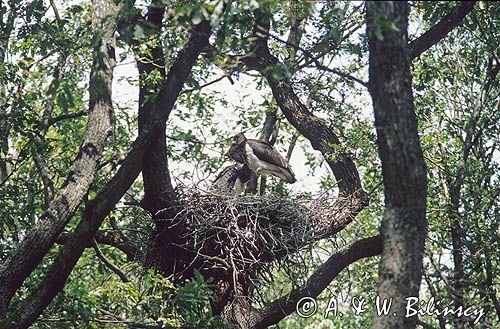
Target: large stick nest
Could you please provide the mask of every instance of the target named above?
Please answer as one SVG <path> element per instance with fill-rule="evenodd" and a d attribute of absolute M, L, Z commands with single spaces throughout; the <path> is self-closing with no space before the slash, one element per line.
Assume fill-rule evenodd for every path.
<path fill-rule="evenodd" d="M 361 202 L 356 198 L 333 198 L 329 195 L 292 197 L 272 195 L 256 196 L 252 195 L 236 196 L 208 193 L 195 189 L 184 189 L 179 194 L 180 210 L 173 219 L 164 219 L 169 225 L 169 231 L 177 233 L 183 242 L 182 248 L 195 252 L 195 261 L 201 262 L 203 270 L 220 269 L 227 271 L 239 271 L 247 269 L 256 269 L 269 262 L 281 259 L 320 239 L 330 237 L 350 223 L 361 207 Z"/>

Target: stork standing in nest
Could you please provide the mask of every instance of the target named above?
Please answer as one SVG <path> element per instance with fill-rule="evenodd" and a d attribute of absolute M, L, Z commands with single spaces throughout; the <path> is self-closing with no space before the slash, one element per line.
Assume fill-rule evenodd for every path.
<path fill-rule="evenodd" d="M 236 162 L 245 164 L 254 172 L 258 175 L 273 175 L 290 183 L 295 183 L 296 181 L 294 174 L 286 160 L 281 156 L 277 150 L 267 143 L 259 140 L 251 139 L 247 139 L 243 133 L 238 133 L 233 139 L 233 143 L 230 147 L 228 153 Z"/>
<path fill-rule="evenodd" d="M 248 182 L 250 178 L 251 172 L 247 165 L 238 163 L 227 167 L 223 168 L 214 181 L 211 188 L 214 192 L 227 193 L 239 195 L 245 191 Z"/>

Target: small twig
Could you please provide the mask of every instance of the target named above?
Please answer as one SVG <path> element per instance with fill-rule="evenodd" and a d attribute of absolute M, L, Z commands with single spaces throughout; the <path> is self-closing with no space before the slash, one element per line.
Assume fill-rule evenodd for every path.
<path fill-rule="evenodd" d="M 320 63 L 318 59 L 309 51 L 305 49 L 298 45 L 291 43 L 276 36 L 270 33 L 267 33 L 270 37 L 286 45 L 293 47 L 302 52 L 309 58 L 310 58 L 315 65 L 316 68 L 333 73 L 344 78 L 351 80 L 358 83 L 367 88 L 368 87 L 368 83 L 347 73 L 345 73 L 339 70 L 330 68 Z"/>
<path fill-rule="evenodd" d="M 224 79 L 225 78 L 230 78 L 231 76 L 231 74 L 226 74 L 216 79 L 204 84 L 199 86 L 199 87 L 188 89 L 186 89 L 180 92 L 180 95 L 190 92 L 197 91 L 195 90 L 200 90 L 206 87 L 216 83 Z"/>
<path fill-rule="evenodd" d="M 130 281 L 126 275 L 116 266 L 109 260 L 107 259 L 100 249 L 96 240 L 94 236 L 92 239 L 92 245 L 95 251 L 97 256 L 106 266 L 107 267 L 120 277 L 121 281 L 125 283 Z"/>
<path fill-rule="evenodd" d="M 56 117 L 50 118 L 48 122 L 48 126 L 51 126 L 58 122 L 68 119 L 77 118 L 88 114 L 88 112 L 87 110 L 83 110 L 81 111 L 72 113 L 64 114 L 61 115 Z"/>

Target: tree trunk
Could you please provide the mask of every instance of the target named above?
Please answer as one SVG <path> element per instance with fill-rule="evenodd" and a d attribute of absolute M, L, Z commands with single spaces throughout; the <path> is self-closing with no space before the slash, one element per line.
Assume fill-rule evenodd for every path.
<path fill-rule="evenodd" d="M 417 316 L 406 317 L 406 297 L 418 297 L 422 271 L 422 264 L 426 230 L 426 190 L 427 186 L 426 171 L 417 130 L 417 120 L 414 111 L 410 69 L 409 50 L 407 36 L 408 14 L 408 4 L 404 2 L 367 2 L 367 28 L 370 52 L 369 63 L 369 90 L 373 100 L 378 149 L 382 164 L 382 172 L 384 181 L 385 211 L 380 231 L 383 238 L 384 248 L 379 267 L 379 282 L 377 291 L 382 301 L 393 299 L 388 316 L 379 316 L 375 314 L 372 328 L 416 328 Z"/>
<path fill-rule="evenodd" d="M 9 150 L 8 139 L 11 123 L 6 112 L 5 91 L 4 88 L 6 87 L 0 84 L 0 160 L 0 184 L 4 182 L 8 177 L 7 158 Z M 11 33 L 13 29 L 17 10 L 15 7 L 11 7 L 9 15 L 6 16 L 4 21 L 5 10 L 3 2 L 0 6 L 0 64 L 4 63 L 8 48 Z M 12 1 L 11 6 L 14 4 Z M 1 308 L 0 313 L 1 315 Z"/>
<path fill-rule="evenodd" d="M 230 324 L 239 329 L 253 329 L 260 318 L 260 316 L 256 309 L 252 305 L 252 300 L 251 283 L 248 279 L 248 273 L 234 273 L 234 276 L 229 276 L 218 282 L 216 292 L 216 300 L 213 306 L 214 313 L 221 316 L 225 323 Z"/>
<path fill-rule="evenodd" d="M 60 190 L 51 201 L 35 227 L 30 231 L 14 252 L 9 255 L 0 268 L 0 281 L 2 285 L 0 289 L 0 318 L 4 317 L 11 298 L 24 281 L 42 260 L 66 225 L 82 201 L 94 179 L 104 146 L 107 138 L 111 132 L 111 116 L 112 112 L 111 87 L 115 62 L 114 58 L 114 49 L 110 41 L 114 31 L 112 20 L 107 19 L 111 12 L 107 6 L 115 6 L 104 1 L 96 1 L 93 16 L 93 24 L 100 39 L 94 50 L 94 59 L 90 74 L 89 93 L 89 118 L 85 134 L 70 172 Z M 113 52 L 113 56 L 108 56 Z"/>

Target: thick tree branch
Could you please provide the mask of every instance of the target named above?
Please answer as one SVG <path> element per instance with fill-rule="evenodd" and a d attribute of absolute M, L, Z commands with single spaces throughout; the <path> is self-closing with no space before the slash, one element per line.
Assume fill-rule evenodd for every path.
<path fill-rule="evenodd" d="M 459 5 L 454 8 L 434 26 L 419 37 L 410 43 L 410 59 L 413 59 L 421 55 L 422 53 L 436 44 L 445 37 L 456 27 L 461 24 L 461 23 L 466 16 L 473 8 L 475 1 L 460 1 Z"/>
<path fill-rule="evenodd" d="M 302 287 L 293 290 L 288 294 L 281 297 L 267 305 L 264 309 L 259 310 L 260 318 L 253 328 L 264 328 L 277 323 L 288 315 L 295 311 L 297 302 L 304 297 L 317 297 L 332 281 L 340 272 L 351 264 L 360 259 L 374 256 L 382 253 L 382 240 L 380 236 L 370 237 L 355 242 L 351 245 L 335 253 L 313 273 Z"/>
<path fill-rule="evenodd" d="M 133 144 L 131 149 L 119 170 L 91 202 L 87 204 L 83 217 L 72 235 L 66 242 L 39 286 L 23 301 L 22 305 L 9 316 L 8 321 L 4 321 L 0 328 L 25 328 L 29 326 L 51 301 L 63 288 L 68 277 L 83 251 L 97 231 L 103 221 L 138 176 L 142 167 L 143 158 L 149 148 L 160 134 L 171 112 L 184 83 L 203 48 L 208 44 L 211 28 L 208 22 L 204 21 L 194 28 L 191 38 L 177 56 L 157 97 L 151 112 L 143 127 L 142 133 Z"/>
<path fill-rule="evenodd" d="M 106 140 L 111 131 L 111 116 L 112 112 L 111 91 L 114 63 L 114 55 L 108 56 L 114 52 L 113 45 L 108 43 L 105 35 L 105 28 L 114 31 L 110 23 L 105 21 L 103 17 L 94 17 L 94 22 L 103 41 L 96 47 L 94 60 L 91 70 L 89 89 L 90 93 L 89 108 L 89 119 L 83 140 L 71 170 L 60 190 L 51 201 L 36 226 L 27 235 L 13 253 L 9 255 L 0 268 L 0 280 L 2 284 L 0 288 L 0 318 L 4 317 L 11 298 L 15 292 L 40 262 L 51 247 L 83 199 L 93 181 L 104 146 Z"/>
<path fill-rule="evenodd" d="M 154 215 L 161 209 L 170 208 L 175 204 L 175 196 L 168 167 L 168 162 L 165 127 L 164 127 L 144 158 L 142 172 L 144 184 L 144 198 L 140 204 Z M 151 57 L 149 61 L 145 62 L 137 60 L 137 65 L 140 77 L 140 81 L 149 81 L 148 76 L 157 71 L 164 80 L 166 76 L 164 55 L 160 38 L 162 23 L 165 11 L 165 3 L 160 0 L 155 0 L 150 5 L 144 22 L 146 37 L 150 40 L 157 40 L 149 47 L 148 51 Z M 152 85 L 146 82 L 140 85 L 139 90 L 138 126 L 140 134 L 143 130 L 146 122 L 153 108 L 156 96 L 161 88 L 161 84 Z M 149 55 L 144 53 L 137 53 L 138 58 Z"/>

